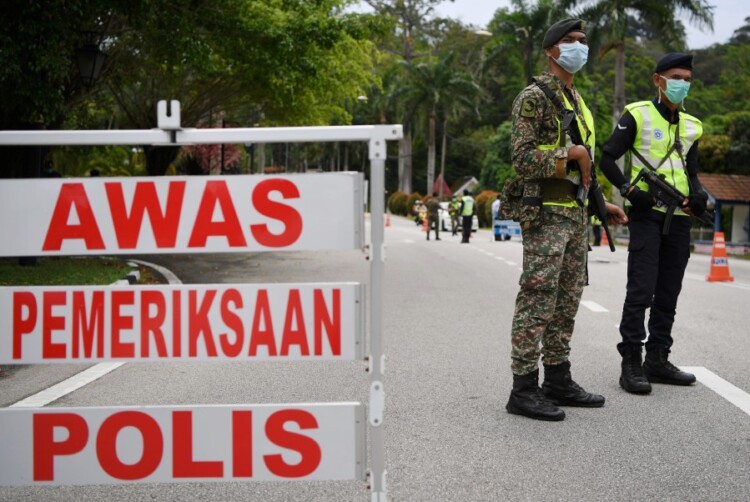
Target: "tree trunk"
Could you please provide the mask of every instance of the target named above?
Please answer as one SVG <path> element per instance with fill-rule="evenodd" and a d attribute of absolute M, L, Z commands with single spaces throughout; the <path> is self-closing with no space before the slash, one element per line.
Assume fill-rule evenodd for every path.
<path fill-rule="evenodd" d="M 143 145 L 146 169 L 150 176 L 163 176 L 166 172 L 169 166 L 175 159 L 179 153 L 180 147 L 164 146 Z"/>
<path fill-rule="evenodd" d="M 436 126 L 436 112 L 434 106 L 430 113 L 429 120 L 428 154 L 427 171 L 427 181 L 426 194 L 431 194 L 433 186 L 435 174 L 436 154 L 436 134 L 435 130 Z"/>
<path fill-rule="evenodd" d="M 266 162 L 265 147 L 265 143 L 258 143 L 256 148 L 258 155 L 258 171 L 260 174 L 264 173 L 265 166 Z"/>
<path fill-rule="evenodd" d="M 403 138 L 400 142 L 399 162 L 403 161 L 402 173 L 400 173 L 399 186 L 399 190 L 405 192 L 403 193 L 411 194 L 413 190 L 412 185 L 413 168 L 412 147 L 412 137 L 410 128 L 405 125 Z"/>
<path fill-rule="evenodd" d="M 615 77 L 615 84 L 613 110 L 613 129 L 618 122 L 625 105 L 624 74 L 625 70 L 625 52 L 624 54 L 625 45 L 624 41 L 619 41 L 616 46 Z"/>
<path fill-rule="evenodd" d="M 441 160 L 440 176 L 441 182 L 439 186 L 439 191 L 438 195 L 442 198 L 444 194 L 443 192 L 443 188 L 445 184 L 445 166 L 447 147 L 447 118 L 443 120 L 442 137 Z"/>

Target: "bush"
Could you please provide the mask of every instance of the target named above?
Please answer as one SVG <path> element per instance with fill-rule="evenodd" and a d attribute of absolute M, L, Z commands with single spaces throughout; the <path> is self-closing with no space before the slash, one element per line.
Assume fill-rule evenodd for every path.
<path fill-rule="evenodd" d="M 409 195 L 406 203 L 407 213 L 411 216 L 411 212 L 414 205 L 417 200 L 422 200 L 423 196 L 417 192 L 415 192 L 410 195 Z"/>
<path fill-rule="evenodd" d="M 490 190 L 486 190 L 479 193 L 475 199 L 476 209 L 480 227 L 492 227 L 492 216 L 491 209 L 492 203 L 497 199 L 498 192 Z"/>
<path fill-rule="evenodd" d="M 408 195 L 403 192 L 397 191 L 390 196 L 388 200 L 387 207 L 392 214 L 405 216 L 408 215 L 407 204 Z"/>

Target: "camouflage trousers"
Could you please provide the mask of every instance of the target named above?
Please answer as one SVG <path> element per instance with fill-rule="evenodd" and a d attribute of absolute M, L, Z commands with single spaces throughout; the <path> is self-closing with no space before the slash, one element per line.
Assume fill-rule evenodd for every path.
<path fill-rule="evenodd" d="M 540 223 L 533 228 L 523 231 L 523 271 L 519 282 L 520 288 L 517 296 L 511 336 L 512 344 L 511 357 L 513 374 L 524 375 L 537 370 L 540 353 L 546 365 L 562 364 L 568 360 L 570 349 L 569 345 L 584 284 L 587 255 L 587 235 L 584 221 L 577 222 L 562 215 L 545 212 Z"/>

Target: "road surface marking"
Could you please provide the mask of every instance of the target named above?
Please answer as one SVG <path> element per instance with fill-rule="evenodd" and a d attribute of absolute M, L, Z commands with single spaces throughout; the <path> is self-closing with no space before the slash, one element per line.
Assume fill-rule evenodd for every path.
<path fill-rule="evenodd" d="M 413 244 L 416 242 L 414 241 L 409 239 L 405 239 L 404 242 L 405 243 L 409 244 Z"/>
<path fill-rule="evenodd" d="M 495 256 L 495 259 L 502 261 L 506 261 L 505 258 L 499 256 Z"/>
<path fill-rule="evenodd" d="M 585 300 L 580 302 L 581 304 L 582 305 L 593 312 L 610 312 L 605 308 L 597 303 L 592 301 Z"/>
<path fill-rule="evenodd" d="M 737 407 L 745 413 L 750 415 L 750 394 L 735 386 L 704 367 L 680 367 L 684 371 L 689 372 L 694 374 L 698 381 Z"/>
<path fill-rule="evenodd" d="M 736 282 L 720 282 L 712 282 L 711 284 L 745 290 L 750 290 L 750 285 L 742 283 Z M 695 274 L 689 273 L 691 274 L 686 273 L 685 277 L 689 279 L 694 280 L 701 282 L 708 282 L 704 275 Z"/>
<path fill-rule="evenodd" d="M 518 264 L 516 263 L 511 261 L 507 261 L 507 264 L 511 266 L 515 266 Z"/>
<path fill-rule="evenodd" d="M 61 382 L 9 406 L 12 408 L 42 407 L 86 385 L 92 382 L 125 364 L 124 362 L 109 362 L 105 363 L 100 363 L 85 370 Z"/>

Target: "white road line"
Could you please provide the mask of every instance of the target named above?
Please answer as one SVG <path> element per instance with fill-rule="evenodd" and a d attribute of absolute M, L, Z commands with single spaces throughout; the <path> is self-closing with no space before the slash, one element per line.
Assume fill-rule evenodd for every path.
<path fill-rule="evenodd" d="M 507 261 L 507 264 L 510 266 L 517 266 L 517 263 L 512 261 Z"/>
<path fill-rule="evenodd" d="M 584 300 L 579 303 L 585 307 L 593 312 L 601 313 L 602 312 L 609 312 L 608 309 L 607 309 L 595 302 L 586 300 Z"/>
<path fill-rule="evenodd" d="M 505 258 L 499 256 L 495 256 L 495 259 L 502 261 L 506 261 Z"/>
<path fill-rule="evenodd" d="M 105 363 L 100 363 L 81 372 L 61 382 L 11 405 L 8 407 L 15 408 L 42 407 L 86 385 L 92 382 L 123 365 L 125 362 L 109 362 Z"/>
<path fill-rule="evenodd" d="M 415 242 L 415 241 L 408 239 L 406 239 L 402 242 L 409 244 L 414 244 Z"/>
<path fill-rule="evenodd" d="M 750 285 L 742 283 L 736 282 L 714 282 L 710 283 L 718 286 L 724 286 L 733 288 L 738 289 L 746 290 L 750 290 Z M 686 273 L 685 278 L 701 282 L 707 282 L 705 277 L 705 275 L 694 274 L 690 273 Z"/>
<path fill-rule="evenodd" d="M 704 367 L 681 367 L 682 370 L 692 373 L 696 376 L 697 380 L 710 389 L 715 392 L 750 416 L 750 394 L 735 386 Z"/>

